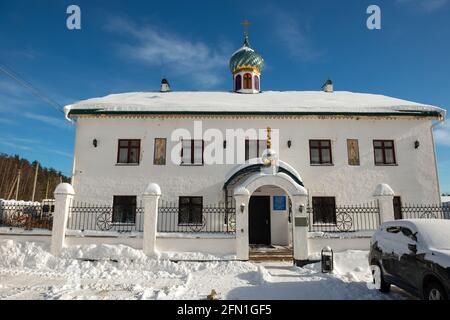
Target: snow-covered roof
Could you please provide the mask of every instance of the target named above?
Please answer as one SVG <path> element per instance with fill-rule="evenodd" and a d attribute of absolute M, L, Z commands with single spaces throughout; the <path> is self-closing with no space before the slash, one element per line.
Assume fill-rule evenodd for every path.
<path fill-rule="evenodd" d="M 155 114 L 279 114 L 365 114 L 369 115 L 386 114 L 403 115 L 426 115 L 440 117 L 445 117 L 445 110 L 435 106 L 408 101 L 382 95 L 339 91 L 331 93 L 320 91 L 269 91 L 256 94 L 242 94 L 230 92 L 197 92 L 182 91 L 178 92 L 136 92 L 115 94 L 81 101 L 65 107 L 66 116 L 75 116 L 81 114 L 146 113 Z"/>

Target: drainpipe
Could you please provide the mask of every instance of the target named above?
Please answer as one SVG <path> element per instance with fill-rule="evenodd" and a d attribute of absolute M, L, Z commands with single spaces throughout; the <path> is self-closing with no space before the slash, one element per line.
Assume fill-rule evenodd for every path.
<path fill-rule="evenodd" d="M 439 203 L 441 203 L 441 196 L 440 183 L 439 179 L 438 168 L 436 152 L 435 141 L 434 137 L 433 130 L 436 126 L 444 122 L 445 120 L 445 116 L 443 116 L 439 118 L 438 121 L 431 125 L 430 129 L 433 148 L 433 152 L 435 165 L 435 172 L 437 183 L 438 193 L 439 199 Z"/>

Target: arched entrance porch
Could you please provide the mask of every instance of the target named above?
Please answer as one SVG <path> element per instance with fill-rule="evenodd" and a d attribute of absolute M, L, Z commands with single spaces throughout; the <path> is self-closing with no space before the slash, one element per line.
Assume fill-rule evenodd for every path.
<path fill-rule="evenodd" d="M 274 170 L 261 170 L 261 172 L 255 173 L 250 176 L 237 187 L 234 190 L 234 196 L 236 203 L 237 212 L 236 219 L 236 246 L 237 258 L 241 260 L 248 260 L 249 254 L 249 210 L 250 198 L 259 188 L 270 186 L 274 186 L 283 190 L 292 201 L 292 213 L 293 217 L 292 230 L 292 240 L 294 260 L 297 264 L 300 264 L 308 259 L 308 244 L 307 239 L 308 225 L 306 209 L 307 197 L 307 193 L 306 189 L 285 173 Z"/>

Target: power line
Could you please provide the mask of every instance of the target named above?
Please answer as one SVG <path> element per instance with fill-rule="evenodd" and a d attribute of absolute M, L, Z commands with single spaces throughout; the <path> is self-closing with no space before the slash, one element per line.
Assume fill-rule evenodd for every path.
<path fill-rule="evenodd" d="M 60 112 L 64 114 L 63 108 L 64 109 L 62 105 L 47 96 L 41 91 L 37 89 L 31 84 L 27 81 L 22 78 L 16 73 L 5 67 L 4 65 L 0 64 L 0 71 L 4 73 L 4 74 L 8 76 L 16 82 L 23 87 L 27 89 L 35 96 L 40 99 L 44 101 L 54 109 L 59 112 Z"/>

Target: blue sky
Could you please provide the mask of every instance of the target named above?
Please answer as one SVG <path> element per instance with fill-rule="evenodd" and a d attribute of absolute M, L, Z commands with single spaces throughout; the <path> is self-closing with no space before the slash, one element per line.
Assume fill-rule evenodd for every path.
<path fill-rule="evenodd" d="M 242 44 L 242 27 L 239 22 L 247 18 L 253 22 L 250 32 L 250 44 L 264 56 L 267 66 L 262 78 L 262 90 L 317 90 L 327 77 L 333 78 L 336 90 L 377 93 L 450 108 L 450 0 L 330 1 L 167 1 L 65 1 L 61 0 L 17 1 L 0 0 L 0 63 L 8 67 L 53 100 L 63 105 L 82 99 L 116 92 L 157 90 L 162 76 L 168 77 L 174 90 L 231 90 L 231 83 L 227 63 L 232 52 Z M 0 152 L 18 154 L 31 160 L 36 159 L 69 175 L 71 170 L 74 138 L 74 129 L 56 110 L 4 75 L 0 73 Z M 445 124 L 435 129 L 440 180 L 442 192 L 450 192 L 450 124 Z M 382 29 L 370 31 L 366 27 L 366 9 L 371 3 L 381 6 Z M 66 7 L 75 3 L 81 7 L 81 30 L 67 30 L 66 25 Z"/>

